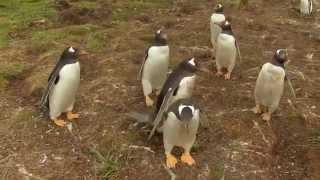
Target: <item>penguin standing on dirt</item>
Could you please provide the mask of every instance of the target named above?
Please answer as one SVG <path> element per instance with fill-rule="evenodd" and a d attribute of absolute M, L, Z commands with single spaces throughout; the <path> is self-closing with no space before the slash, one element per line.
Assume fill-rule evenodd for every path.
<path fill-rule="evenodd" d="M 177 162 L 176 158 L 171 153 L 172 148 L 175 146 L 179 146 L 183 147 L 185 151 L 181 158 L 182 161 L 190 165 L 196 163 L 190 155 L 190 150 L 194 143 L 199 123 L 199 109 L 194 105 L 190 99 L 193 93 L 193 90 L 195 85 L 197 66 L 194 58 L 183 60 L 174 70 L 167 79 L 158 97 L 155 111 L 151 114 L 144 114 L 133 112 L 128 114 L 130 117 L 138 120 L 138 122 L 149 123 L 153 126 L 153 128 L 149 135 L 148 139 L 151 139 L 156 130 L 159 132 L 163 132 L 163 137 L 164 145 L 167 161 L 167 165 L 169 168 L 173 168 Z"/>
<path fill-rule="evenodd" d="M 221 31 L 221 27 L 217 24 L 219 24 L 225 21 L 225 16 L 223 10 L 223 5 L 221 4 L 219 4 L 215 7 L 214 12 L 211 16 L 210 22 L 211 40 L 212 46 L 215 51 L 216 45 L 217 38 Z"/>
<path fill-rule="evenodd" d="M 168 168 L 174 168 L 178 160 L 171 154 L 172 149 L 176 146 L 182 147 L 185 150 L 181 157 L 181 161 L 189 165 L 195 164 L 195 161 L 190 154 L 190 151 L 196 139 L 196 136 L 199 125 L 200 117 L 199 118 L 200 111 L 198 107 L 194 105 L 190 99 L 180 99 L 170 105 L 166 113 L 166 117 L 161 128 L 163 133 L 163 140 L 166 158 L 166 164 Z"/>
<path fill-rule="evenodd" d="M 152 106 L 154 101 L 149 97 L 153 90 L 156 90 L 157 95 L 159 93 L 167 77 L 169 62 L 169 46 L 167 42 L 167 35 L 162 32 L 162 30 L 158 30 L 155 35 L 154 43 L 149 47 L 146 51 L 145 57 L 139 73 L 139 78 L 142 83 L 143 92 L 145 97 L 145 101 L 147 106 Z"/>
<path fill-rule="evenodd" d="M 284 65 L 287 61 L 287 54 L 286 50 L 282 49 L 278 49 L 276 52 L 272 61 L 264 64 L 260 72 L 256 82 L 255 91 L 255 96 L 256 106 L 257 107 L 253 108 L 254 113 L 259 114 L 263 113 L 262 116 L 263 119 L 269 122 L 271 118 L 272 113 L 278 108 L 281 97 L 283 93 L 284 85 L 284 81 L 286 76 L 285 73 Z M 263 111 L 262 106 L 266 108 L 266 111 Z"/>
<path fill-rule="evenodd" d="M 41 107 L 46 107 L 49 111 L 49 115 L 56 125 L 61 126 L 65 126 L 66 122 L 64 120 L 58 119 L 61 114 L 65 112 L 69 120 L 75 119 L 79 117 L 79 114 L 72 113 L 75 101 L 75 96 L 79 86 L 80 80 L 80 65 L 77 59 L 79 58 L 80 52 L 77 48 L 69 47 L 64 50 L 60 58 L 60 59 L 51 73 L 48 80 L 48 85 L 42 97 L 41 102 Z"/>
<path fill-rule="evenodd" d="M 237 48 L 236 40 L 232 31 L 231 25 L 229 21 L 226 21 L 221 24 L 222 31 L 219 35 L 217 39 L 216 60 L 217 75 L 219 76 L 223 75 L 223 69 L 226 69 L 225 79 L 228 80 L 231 78 L 231 74 L 234 68 L 236 62 Z"/>
<path fill-rule="evenodd" d="M 311 15 L 313 8 L 313 4 L 312 0 L 300 0 L 300 13 L 305 16 L 307 16 Z"/>
<path fill-rule="evenodd" d="M 163 118 L 164 112 L 166 112 L 169 106 L 177 100 L 187 98 L 191 98 L 195 86 L 196 76 L 195 72 L 197 71 L 197 67 L 194 57 L 183 61 L 177 66 L 169 76 L 166 81 L 158 97 L 157 102 L 156 108 L 154 114 L 153 128 L 149 136 L 149 140 L 152 137 L 160 122 Z"/>

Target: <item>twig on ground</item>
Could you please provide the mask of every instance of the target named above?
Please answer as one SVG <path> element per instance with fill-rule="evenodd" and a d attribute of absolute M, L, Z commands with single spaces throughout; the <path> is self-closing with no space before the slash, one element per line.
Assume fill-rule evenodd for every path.
<path fill-rule="evenodd" d="M 254 123 L 254 127 L 258 130 L 262 137 L 262 138 L 266 144 L 270 147 L 271 147 L 271 143 L 266 139 L 266 137 L 262 131 L 258 123 L 254 120 L 252 120 Z"/>
<path fill-rule="evenodd" d="M 142 149 L 152 153 L 155 153 L 153 150 L 152 151 L 150 147 L 140 146 L 134 145 L 130 145 L 127 147 L 134 149 Z"/>
<path fill-rule="evenodd" d="M 19 173 L 24 175 L 25 176 L 29 177 L 33 179 L 40 180 L 44 180 L 44 179 L 38 176 L 34 175 L 33 174 L 28 172 L 23 165 L 19 165 L 21 166 L 18 166 L 18 171 Z"/>
<path fill-rule="evenodd" d="M 167 171 L 171 178 L 171 180 L 175 180 L 176 178 L 176 174 L 169 168 L 164 164 L 162 164 L 162 165 L 166 171 Z"/>

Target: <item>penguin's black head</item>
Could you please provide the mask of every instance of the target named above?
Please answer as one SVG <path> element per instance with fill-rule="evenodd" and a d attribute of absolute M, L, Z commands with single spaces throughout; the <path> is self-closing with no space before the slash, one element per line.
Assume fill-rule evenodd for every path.
<path fill-rule="evenodd" d="M 276 61 L 282 64 L 284 64 L 287 60 L 287 51 L 284 49 L 278 49 L 275 53 L 274 58 Z"/>
<path fill-rule="evenodd" d="M 160 30 L 157 30 L 155 34 L 155 38 L 154 41 L 155 45 L 167 45 L 167 34 L 164 33 L 163 30 L 159 29 Z"/>
<path fill-rule="evenodd" d="M 231 23 L 227 20 L 223 22 L 221 26 L 223 32 L 224 31 L 232 31 Z"/>
<path fill-rule="evenodd" d="M 79 56 L 79 50 L 77 48 L 71 47 L 67 47 L 64 51 L 61 56 L 61 59 L 72 59 L 76 60 Z"/>
<path fill-rule="evenodd" d="M 215 13 L 223 13 L 224 9 L 223 5 L 221 4 L 217 4 L 214 10 Z"/>
<path fill-rule="evenodd" d="M 185 60 L 184 61 L 180 63 L 179 67 L 189 72 L 194 73 L 197 71 L 197 63 L 194 57 L 193 58 Z"/>
<path fill-rule="evenodd" d="M 187 122 L 191 121 L 194 115 L 194 111 L 195 111 L 194 107 L 191 105 L 180 105 L 179 108 L 179 116 L 181 121 L 183 122 Z"/>

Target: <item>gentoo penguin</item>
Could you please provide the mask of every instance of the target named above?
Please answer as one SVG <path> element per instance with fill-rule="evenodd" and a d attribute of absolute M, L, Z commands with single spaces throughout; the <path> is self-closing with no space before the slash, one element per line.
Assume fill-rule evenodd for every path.
<path fill-rule="evenodd" d="M 308 16 L 306 15 L 311 15 L 313 8 L 313 4 L 312 0 L 300 0 L 300 13 L 303 15 Z"/>
<path fill-rule="evenodd" d="M 174 146 L 178 146 L 183 148 L 184 152 L 181 157 L 181 161 L 190 165 L 196 164 L 194 160 L 190 154 L 190 151 L 196 139 L 197 129 L 198 131 L 200 116 L 199 118 L 200 111 L 198 107 L 194 105 L 190 99 L 180 99 L 170 105 L 167 111 L 162 125 L 163 139 L 164 146 L 166 158 L 166 163 L 168 168 L 174 168 L 178 160 L 171 154 L 171 152 Z"/>
<path fill-rule="evenodd" d="M 274 55 L 273 60 L 263 65 L 256 82 L 255 91 L 255 97 L 256 107 L 252 109 L 257 115 L 262 113 L 262 118 L 267 121 L 269 121 L 273 112 L 277 109 L 280 101 L 280 99 L 283 93 L 284 85 L 284 81 L 286 76 L 285 73 L 284 65 L 287 60 L 287 54 L 286 50 L 282 49 L 278 49 Z M 262 106 L 268 109 L 263 113 Z"/>
<path fill-rule="evenodd" d="M 80 65 L 77 59 L 79 58 L 80 52 L 77 48 L 69 47 L 64 50 L 58 62 L 51 73 L 48 80 L 48 85 L 42 97 L 41 102 L 41 107 L 45 107 L 49 110 L 49 114 L 51 121 L 52 119 L 57 126 L 63 126 L 67 123 L 64 120 L 58 119 L 61 114 L 65 112 L 69 120 L 74 119 L 79 117 L 79 114 L 72 113 L 75 101 L 75 97 L 80 81 Z"/>
<path fill-rule="evenodd" d="M 146 50 L 145 57 L 139 73 L 139 77 L 141 81 L 146 104 L 148 106 L 153 106 L 153 101 L 150 97 L 150 95 L 154 89 L 158 95 L 167 77 L 168 68 L 169 64 L 169 46 L 167 42 L 167 36 L 162 30 L 158 30 L 155 35 L 154 41 L 152 45 Z"/>
<path fill-rule="evenodd" d="M 225 16 L 223 10 L 223 5 L 221 4 L 219 4 L 215 7 L 214 12 L 211 16 L 210 22 L 211 40 L 211 44 L 212 42 L 213 49 L 215 49 L 217 38 L 221 31 L 221 27 L 217 24 L 220 24 L 225 21 Z"/>
<path fill-rule="evenodd" d="M 155 131 L 158 127 L 159 122 L 163 119 L 163 113 L 167 110 L 170 105 L 171 104 L 180 99 L 186 98 L 190 98 L 192 96 L 195 83 L 196 77 L 197 66 L 194 58 L 190 58 L 192 59 L 187 59 L 181 62 L 173 71 L 169 76 L 166 81 L 158 97 L 157 102 L 156 108 L 154 114 L 154 120 L 153 124 L 154 126 L 149 136 L 149 140 L 152 137 Z"/>
<path fill-rule="evenodd" d="M 221 24 L 222 30 L 222 32 L 218 35 L 217 42 L 216 57 L 216 61 L 217 75 L 219 76 L 223 75 L 223 71 L 224 67 L 227 71 L 225 75 L 225 79 L 227 80 L 231 78 L 231 74 L 234 68 L 236 62 L 236 58 L 237 50 L 236 40 L 232 31 L 231 25 L 229 21 L 226 21 Z"/>

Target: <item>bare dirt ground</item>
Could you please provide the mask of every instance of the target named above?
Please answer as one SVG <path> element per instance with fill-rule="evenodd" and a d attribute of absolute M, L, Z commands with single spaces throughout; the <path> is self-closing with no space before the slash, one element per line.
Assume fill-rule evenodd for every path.
<path fill-rule="evenodd" d="M 183 0 L 166 9 L 156 10 L 142 15 L 130 17 L 127 23 L 121 26 L 107 25 L 106 45 L 105 52 L 93 53 L 80 60 L 82 69 L 82 78 L 75 110 L 81 112 L 81 118 L 70 123 L 69 129 L 56 127 L 51 122 L 40 116 L 36 105 L 41 96 L 41 89 L 32 86 L 38 81 L 33 75 L 42 73 L 42 89 L 45 85 L 45 80 L 60 53 L 35 55 L 22 45 L 1 49 L 0 54 L 1 63 L 13 61 L 27 64 L 32 67 L 11 81 L 9 87 L 0 93 L 0 170 L 0 179 L 16 180 L 25 179 L 135 179 L 139 180 L 160 179 L 171 179 L 164 166 L 164 156 L 161 135 L 157 135 L 151 142 L 145 140 L 150 129 L 137 126 L 134 121 L 125 115 L 131 111 L 145 111 L 140 83 L 136 79 L 144 51 L 151 39 L 154 31 L 161 26 L 165 27 L 170 40 L 172 66 L 185 58 L 195 56 L 200 62 L 201 67 L 212 71 L 212 73 L 199 72 L 194 98 L 201 105 L 203 117 L 196 144 L 192 152 L 197 164 L 191 168 L 181 164 L 173 170 L 179 180 L 209 179 L 248 179 L 315 180 L 320 179 L 320 129 L 320 61 L 319 11 L 309 18 L 300 17 L 289 1 L 255 1 L 246 8 L 241 10 L 231 6 L 226 6 L 226 13 L 232 17 L 233 28 L 239 42 L 243 58 L 241 66 L 242 78 L 239 78 L 239 67 L 235 70 L 232 80 L 226 81 L 215 76 L 214 61 L 209 53 L 193 49 L 197 48 L 210 49 L 209 30 L 209 18 L 216 1 L 202 1 L 191 3 Z M 287 87 L 278 110 L 275 114 L 270 127 L 250 110 L 254 105 L 253 91 L 259 68 L 264 62 L 269 61 L 277 48 L 288 48 L 291 62 L 287 70 L 297 94 L 296 110 L 288 103 L 288 99 L 292 99 Z M 180 155 L 181 151 L 177 149 L 175 154 Z M 98 19 L 88 17 L 87 21 Z"/>

